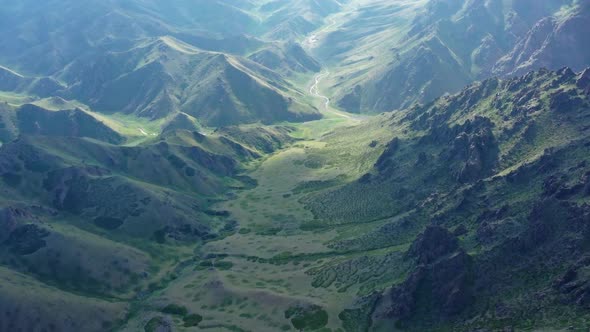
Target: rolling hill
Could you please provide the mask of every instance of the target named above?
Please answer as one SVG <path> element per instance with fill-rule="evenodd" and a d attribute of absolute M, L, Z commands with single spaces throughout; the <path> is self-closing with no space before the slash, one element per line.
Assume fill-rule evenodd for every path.
<path fill-rule="evenodd" d="M 230 331 L 403 332 L 588 331 L 590 323 L 590 51 L 586 45 L 590 4 L 581 0 L 91 0 L 0 1 L 0 331 Z"/>
<path fill-rule="evenodd" d="M 221 53 L 202 51 L 170 37 L 164 37 L 150 40 L 126 52 L 113 53 L 92 59 L 84 59 L 69 66 L 59 78 L 71 83 L 67 95 L 83 101 L 97 111 L 109 113 L 116 112 L 128 113 L 151 118 L 160 118 L 176 112 L 183 112 L 194 117 L 203 124 L 211 126 L 219 126 L 260 121 L 266 123 L 281 121 L 300 121 L 320 118 L 319 112 L 302 99 L 303 94 L 279 75 L 253 62 Z"/>

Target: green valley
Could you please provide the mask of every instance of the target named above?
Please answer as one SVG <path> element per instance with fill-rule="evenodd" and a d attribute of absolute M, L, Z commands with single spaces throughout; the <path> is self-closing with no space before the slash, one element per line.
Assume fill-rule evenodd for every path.
<path fill-rule="evenodd" d="M 0 331 L 308 331 L 331 332 L 405 331 L 587 331 L 590 325 L 590 56 L 584 35 L 590 27 L 589 3 L 579 0 L 210 0 L 4 1 L 0 4 Z"/>

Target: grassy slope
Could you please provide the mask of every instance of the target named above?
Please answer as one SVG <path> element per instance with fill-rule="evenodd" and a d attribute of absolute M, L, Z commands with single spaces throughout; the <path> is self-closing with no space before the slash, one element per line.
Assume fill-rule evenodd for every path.
<path fill-rule="evenodd" d="M 581 124 L 550 112 L 545 108 L 528 121 L 539 127 L 533 143 L 524 145 L 517 133 L 510 139 L 500 133 L 513 127 L 515 119 L 504 119 L 489 103 L 496 95 L 493 82 L 468 88 L 460 95 L 417 110 L 391 115 L 384 115 L 363 121 L 339 117 L 300 124 L 292 134 L 302 140 L 249 165 L 247 174 L 259 184 L 250 190 L 237 191 L 235 199 L 217 205 L 217 209 L 230 211 L 229 218 L 239 221 L 239 228 L 222 239 L 208 243 L 198 249 L 193 263 L 187 266 L 170 286 L 149 298 L 148 303 L 126 326 L 127 331 L 139 328 L 161 308 L 170 303 L 179 304 L 205 317 L 199 327 L 223 330 L 270 331 L 294 329 L 284 312 L 296 305 L 317 305 L 328 311 L 327 327 L 333 331 L 360 329 L 370 310 L 343 325 L 338 315 L 364 296 L 402 282 L 413 269 L 412 263 L 404 258 L 410 244 L 435 214 L 452 229 L 460 224 L 467 227 L 468 233 L 460 242 L 471 255 L 485 261 L 495 248 L 478 245 L 476 226 L 471 223 L 483 210 L 475 203 L 464 211 L 457 209 L 460 200 L 475 194 L 466 187 L 453 187 L 454 171 L 439 172 L 440 185 L 423 183 L 422 172 L 409 176 L 421 168 L 414 164 L 423 150 L 436 155 L 440 147 L 424 145 L 424 150 L 411 144 L 430 132 L 412 124 L 420 114 L 435 115 L 425 110 L 446 107 L 447 126 L 461 125 L 476 115 L 488 117 L 495 123 L 494 133 L 498 138 L 502 162 L 497 174 L 502 174 L 535 162 L 547 147 L 572 144 L 573 152 L 558 158 L 566 163 L 558 169 L 565 169 L 578 163 L 585 150 L 571 142 L 578 138 Z M 480 294 L 495 301 L 501 300 L 523 317 L 536 317 L 537 323 L 516 319 L 507 321 L 480 318 L 467 328 L 487 326 L 560 327 L 584 323 L 585 316 L 574 310 L 560 321 L 552 318 L 566 310 L 559 305 L 542 311 L 549 316 L 542 319 L 521 302 L 529 293 L 546 286 L 547 280 L 559 274 L 553 271 L 533 283 L 512 287 L 500 282 L 502 295 Z M 525 184 L 506 187 L 502 179 L 491 176 L 485 190 L 476 195 L 489 195 L 490 209 L 499 208 L 508 201 L 511 206 L 529 206 L 535 201 L 538 187 Z M 548 107 L 548 96 L 555 93 L 559 87 L 548 88 L 552 80 L 561 80 L 569 74 L 540 73 L 511 83 L 518 89 L 499 93 L 503 104 L 509 109 L 515 95 L 542 90 L 538 97 Z M 394 159 L 407 164 L 400 169 L 401 179 L 384 173 L 381 180 L 374 180 L 365 186 L 357 181 L 368 172 L 380 175 L 373 167 L 394 137 L 409 142 Z M 366 214 L 349 201 L 328 201 L 325 197 L 349 195 L 341 189 L 360 186 L 369 187 L 361 194 L 355 191 L 353 196 L 380 214 Z M 405 329 L 423 330 L 429 319 L 421 316 L 405 325 Z M 439 162 L 424 160 L 426 169 L 457 165 Z M 435 326 L 443 330 L 455 330 L 459 327 L 452 322 Z M 422 197 L 422 190 L 438 190 L 440 194 Z M 405 196 L 394 196 L 400 186 L 408 187 Z M 547 136 L 545 130 L 555 132 L 554 125 L 560 127 L 560 135 Z M 515 210 L 519 218 L 526 218 L 526 208 Z M 456 100 L 478 103 L 472 109 Z M 484 90 L 488 98 L 475 99 Z M 498 273 L 498 278 L 509 278 L 507 274 Z M 503 83 L 501 89 L 514 89 Z M 478 301 L 477 310 L 483 310 Z"/>
<path fill-rule="evenodd" d="M 461 3 L 418 1 L 353 1 L 342 14 L 334 16 L 334 25 L 319 37 L 319 47 L 313 52 L 319 58 L 333 65 L 333 75 L 329 79 L 334 102 L 342 109 L 352 112 L 379 112 L 410 107 L 413 102 L 428 102 L 446 93 L 454 93 L 473 80 L 488 78 L 492 75 L 523 74 L 529 70 L 545 67 L 557 69 L 568 64 L 578 70 L 583 70 L 587 51 L 573 26 L 587 24 L 587 10 L 573 5 L 576 1 L 562 0 L 548 1 L 544 3 L 513 3 L 509 1 L 495 0 L 486 4 L 473 2 Z M 532 28 L 546 16 L 553 17 L 544 21 L 544 28 Z M 574 48 L 567 54 L 577 54 L 571 57 L 558 51 L 567 47 Z M 546 44 L 536 45 L 533 40 L 546 40 Z"/>
<path fill-rule="evenodd" d="M 210 205 L 222 198 L 227 188 L 250 186 L 250 180 L 237 177 L 238 163 L 252 160 L 289 142 L 291 127 L 234 128 L 207 135 L 187 130 L 170 130 L 159 136 L 145 136 L 140 131 L 160 132 L 159 123 L 148 123 L 130 116 L 97 114 L 84 107 L 79 110 L 103 123 L 126 138 L 126 145 L 113 145 L 85 138 L 65 137 L 58 134 L 49 137 L 33 132 L 0 148 L 0 172 L 2 176 L 0 194 L 0 219 L 4 228 L 0 240 L 0 263 L 12 271 L 3 269 L 1 275 L 15 281 L 3 298 L 12 303 L 23 303 L 22 310 L 34 307 L 29 304 L 34 297 L 21 291 L 20 282 L 30 278 L 43 287 L 52 287 L 51 295 L 46 296 L 47 301 L 60 299 L 79 306 L 80 313 L 70 327 L 62 327 L 62 316 L 49 317 L 50 311 L 40 311 L 38 328 L 48 327 L 52 324 L 66 331 L 81 326 L 88 331 L 115 328 L 126 315 L 134 313 L 133 299 L 161 288 L 170 280 L 181 261 L 190 258 L 195 243 L 202 243 L 208 234 L 225 232 L 224 227 L 233 224 L 209 211 Z M 48 233 L 39 239 L 31 232 L 20 235 L 16 242 L 35 246 L 40 239 L 43 244 L 31 254 L 24 254 L 6 238 L 17 228 L 28 224 L 37 225 Z M 48 115 L 60 114 L 62 107 L 82 104 L 56 99 L 42 99 L 35 103 L 55 110 L 41 110 Z M 12 329 L 29 328 L 25 315 L 15 315 L 3 322 Z M 89 318 L 89 311 L 117 301 L 117 311 L 104 309 L 94 320 Z M 2 122 L 5 127 L 14 122 L 11 118 L 14 108 L 5 105 Z M 105 216 L 116 218 L 104 223 L 96 219 Z M 102 299 L 96 304 L 91 301 L 94 296 Z M 124 224 L 110 226 L 111 221 Z M 89 304 L 80 299 L 88 297 Z"/>
<path fill-rule="evenodd" d="M 424 132 L 411 127 L 405 113 L 392 116 L 384 115 L 364 121 L 328 110 L 324 119 L 295 125 L 296 131 L 288 133 L 301 140 L 274 146 L 283 148 L 275 153 L 263 151 L 268 144 L 253 145 L 259 138 L 239 140 L 240 134 L 220 132 L 209 137 L 187 131 L 173 132 L 162 137 L 177 152 L 188 146 L 247 160 L 247 174 L 259 184 L 250 190 L 235 190 L 234 199 L 210 206 L 219 196 L 201 207 L 230 212 L 212 216 L 188 214 L 196 219 L 205 218 L 222 236 L 214 241 L 158 244 L 146 236 L 144 223 L 134 223 L 131 230 L 119 233 L 102 230 L 88 222 L 93 211 L 82 217 L 43 217 L 53 230 L 47 241 L 56 252 L 64 251 L 60 239 L 73 237 L 72 248 L 80 248 L 81 257 L 98 257 L 98 267 L 83 267 L 84 274 L 93 277 L 111 269 L 107 259 L 112 256 L 132 262 L 129 272 L 140 274 L 148 269 L 148 276 L 139 282 L 128 282 L 125 290 L 117 288 L 128 275 L 115 273 L 103 278 L 107 294 L 124 294 L 127 301 L 138 290 L 141 299 L 128 302 L 128 315 L 120 330 L 140 331 L 152 317 L 162 316 L 179 330 L 197 330 L 183 327 L 181 316 L 161 313 L 161 309 L 171 303 L 186 306 L 189 313 L 199 313 L 205 317 L 199 327 L 214 330 L 272 331 L 294 329 L 284 312 L 296 304 L 319 305 L 328 311 L 328 328 L 338 332 L 344 327 L 338 315 L 358 298 L 401 282 L 412 267 L 402 258 L 414 236 L 418 234 L 427 219 L 413 210 L 382 204 L 391 200 L 390 192 L 400 187 L 398 182 L 387 182 L 389 188 L 371 187 L 357 195 L 381 214 L 355 215 L 355 205 L 348 202 L 329 203 L 330 211 L 347 213 L 325 216 L 316 206 L 336 189 L 355 187 L 359 178 L 368 172 L 375 172 L 373 167 L 394 136 L 408 141 L 417 140 Z M 158 153 L 152 145 L 161 137 L 144 136 L 143 132 L 157 133 L 166 122 L 154 123 L 118 114 L 105 116 L 86 111 L 128 138 L 128 145 L 138 148 L 128 160 L 119 155 L 124 148 L 75 140 L 49 140 L 35 144 L 61 159 L 60 163 L 80 165 L 82 157 L 90 164 L 104 166 L 108 154 L 129 163 L 129 170 L 112 166 L 118 180 L 151 194 L 156 201 L 174 202 L 174 213 L 186 210 L 190 204 L 203 198 L 189 189 L 185 176 L 147 157 Z M 552 127 L 550 118 L 535 118 L 543 129 L 538 133 L 541 144 L 531 147 L 510 139 L 502 140 L 503 172 L 507 173 L 528 161 L 536 161 L 546 147 L 565 144 L 578 133 L 568 126 Z M 52 286 L 50 298 L 69 299 L 80 308 L 106 305 L 74 296 L 72 292 L 92 293 L 84 283 L 65 285 L 45 279 Z M 27 276 L 2 268 L 0 275 L 17 280 L 8 297 L 29 304 L 24 282 L 37 272 L 26 270 Z M 485 102 L 468 113 L 458 113 L 448 120 L 448 125 L 457 125 L 476 114 L 489 116 L 504 129 L 514 123 L 504 123 L 499 114 L 489 111 L 489 105 Z M 31 192 L 22 189 L 18 194 L 6 186 L 0 190 L 3 206 L 39 204 Z M 409 147 L 400 158 L 406 163 L 405 170 L 414 170 L 420 152 Z M 166 219 L 173 213 L 157 203 L 145 213 L 158 219 Z M 473 225 L 469 224 L 471 233 L 461 241 L 472 253 L 482 249 L 475 245 Z M 528 199 L 527 185 L 510 192 L 515 203 Z M 260 132 L 284 134 L 283 129 L 251 126 L 244 135 Z M 22 268 L 22 261 L 44 261 L 45 248 L 30 257 L 20 258 L 15 269 Z M 105 321 L 117 322 L 124 310 L 122 303 L 115 313 L 105 309 Z M 418 178 L 401 178 L 411 191 L 425 185 Z M 505 201 L 503 185 L 499 185 L 493 194 L 498 202 Z M 243 144 L 247 151 L 238 151 L 221 136 Z M 558 323 L 562 326 L 578 322 L 575 313 Z M 451 211 L 455 200 L 442 198 L 442 207 Z M 158 165 L 158 175 L 140 165 Z M 228 178 L 226 185 L 251 187 Z M 83 313 L 79 315 L 81 321 L 96 323 Z M 47 106 L 56 104 L 53 99 L 37 102 Z M 32 182 L 25 189 L 39 190 L 40 186 Z M 579 159 L 587 152 L 583 149 L 574 153 Z M 70 266 L 71 257 L 65 256 L 63 264 Z M 255 154 L 264 156 L 261 160 L 251 160 Z M 398 230 L 409 222 L 414 227 Z M 465 216 L 449 214 L 458 221 Z M 120 200 L 120 196 L 107 193 L 113 199 Z M 558 130 L 561 134 L 554 137 L 549 134 Z M 238 228 L 233 228 L 233 220 L 238 222 Z M 399 201 L 413 197 L 400 196 Z M 105 248 L 117 251 L 111 255 Z M 87 329 L 100 329 L 95 324 Z M 428 153 L 438 152 L 434 146 Z M 107 297 L 106 302 L 119 300 Z M 133 204 L 122 200 L 122 205 Z"/>
<path fill-rule="evenodd" d="M 349 182 L 369 170 L 384 148 L 382 144 L 391 139 L 392 135 L 382 124 L 382 117 L 367 122 L 326 112 L 326 119 L 291 125 L 297 129 L 290 133 L 297 141 L 277 152 L 249 165 L 246 174 L 256 180 L 257 186 L 250 190 L 236 192 L 235 199 L 219 204 L 216 209 L 230 211 L 230 218 L 239 221 L 239 229 L 222 239 L 208 243 L 198 249 L 195 262 L 187 267 L 169 287 L 149 299 L 149 305 L 126 325 L 126 330 L 133 330 L 142 326 L 154 313 L 149 311 L 174 303 L 186 306 L 189 312 L 197 312 L 205 317 L 199 327 L 229 330 L 236 328 L 248 331 L 275 331 L 281 329 L 291 329 L 289 320 L 284 317 L 284 311 L 296 304 L 315 304 L 327 309 L 329 318 L 328 326 L 337 330 L 341 323 L 336 315 L 352 300 L 359 286 L 353 286 L 353 290 L 342 292 L 335 287 L 327 289 L 310 287 L 328 266 L 337 266 L 339 261 L 363 257 L 361 253 L 336 253 L 328 245 L 332 240 L 360 231 L 353 225 L 315 231 L 306 229 L 304 225 L 313 223 L 313 216 L 298 199 L 314 191 Z M 400 248 L 371 253 L 380 257 L 391 252 L 398 252 Z"/>

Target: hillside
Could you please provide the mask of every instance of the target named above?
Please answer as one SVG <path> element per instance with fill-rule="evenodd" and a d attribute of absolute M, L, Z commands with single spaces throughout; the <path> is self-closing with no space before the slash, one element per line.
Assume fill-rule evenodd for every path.
<path fill-rule="evenodd" d="M 7 50 L 0 57 L 0 91 L 39 98 L 56 97 L 81 101 L 97 112 L 131 114 L 152 119 L 159 119 L 181 112 L 191 115 L 204 125 L 218 126 L 258 122 L 267 123 L 319 119 L 319 112 L 303 97 L 304 92 L 282 76 L 319 71 L 320 65 L 293 40 L 260 39 L 266 34 L 264 24 L 255 17 L 262 3 L 258 1 L 199 1 L 190 5 L 180 0 L 175 0 L 163 7 L 160 1 L 91 1 L 82 6 L 72 1 L 35 5 L 28 1 L 17 4 L 7 4 L 0 14 L 7 19 L 0 26 L 0 47 Z M 312 4 L 302 1 L 298 6 L 303 11 L 310 12 Z M 316 27 L 322 24 L 322 18 L 314 20 Z M 31 13 L 25 10 L 30 7 L 35 7 Z M 55 45 L 62 45 L 57 53 Z"/>
<path fill-rule="evenodd" d="M 588 3 L 568 0 L 515 2 L 501 0 L 460 2 L 438 1 L 386 4 L 363 7 L 342 22 L 339 29 L 325 36 L 315 52 L 322 58 L 339 59 L 336 72 L 331 83 L 337 95 L 337 106 L 352 112 L 379 112 L 405 108 L 416 102 L 429 102 L 443 94 L 458 92 L 465 84 L 495 75 L 513 75 L 544 67 L 555 70 L 567 65 L 576 70 L 584 69 L 590 56 L 583 40 L 583 32 L 588 25 Z M 341 45 L 347 47 L 335 48 L 330 45 Z"/>
<path fill-rule="evenodd" d="M 68 0 L 0 2 L 0 331 L 172 332 L 177 331 L 253 332 L 299 331 L 318 332 L 426 332 L 589 331 L 590 325 L 590 52 L 585 39 L 590 26 L 590 2 L 581 0 Z"/>
<path fill-rule="evenodd" d="M 301 121 L 319 118 L 319 113 L 310 105 L 297 99 L 302 93 L 277 74 L 257 64 L 225 54 L 202 51 L 170 37 L 165 37 L 154 40 L 150 40 L 126 52 L 120 52 L 76 62 L 68 67 L 60 76 L 65 82 L 71 82 L 67 95 L 83 101 L 97 111 L 109 113 L 120 112 L 156 119 L 178 112 L 183 112 L 194 117 L 203 124 L 210 126 L 219 126 L 260 121 L 267 123 L 279 121 Z"/>
<path fill-rule="evenodd" d="M 0 238 L 0 275 L 9 287 L 1 287 L 2 306 L 7 308 L 8 318 L 2 320 L 1 327 L 11 329 L 44 329 L 54 326 L 66 331 L 79 329 L 96 330 L 118 326 L 130 311 L 130 301 L 138 294 L 148 294 L 163 286 L 171 279 L 178 260 L 191 258 L 186 249 L 188 244 L 203 243 L 221 236 L 235 227 L 235 221 L 219 221 L 221 214 L 210 209 L 211 205 L 226 195 L 229 188 L 244 188 L 252 185 L 252 180 L 238 175 L 242 163 L 262 157 L 258 150 L 271 152 L 275 149 L 258 148 L 263 141 L 282 142 L 286 135 L 267 131 L 258 139 L 256 131 L 233 130 L 231 135 L 208 136 L 185 130 L 169 131 L 167 135 L 135 147 L 118 146 L 71 136 L 67 132 L 57 135 L 48 130 L 29 133 L 24 129 L 19 138 L 0 146 L 0 226 L 2 230 Z M 62 315 L 33 303 L 49 304 L 64 300 L 72 305 L 61 308 L 79 313 L 76 317 L 65 318 L 66 312 Z M 69 113 L 44 111 L 30 105 L 16 112 L 49 112 L 50 117 Z M 38 319 L 34 324 L 30 322 L 31 314 Z M 23 120 L 30 120 L 30 113 Z"/>
<path fill-rule="evenodd" d="M 331 244 L 339 251 L 384 249 L 403 245 L 402 254 L 390 257 L 399 277 L 379 295 L 369 295 L 341 314 L 346 323 L 363 331 L 363 324 L 407 330 L 469 330 L 484 326 L 540 327 L 544 324 L 558 324 L 551 318 L 562 314 L 573 319 L 585 308 L 585 250 L 588 208 L 588 122 L 590 118 L 589 69 L 577 75 L 567 67 L 557 72 L 542 70 L 508 80 L 491 79 L 469 86 L 457 94 L 389 116 L 388 127 L 395 132 L 372 170 L 352 183 L 309 196 L 304 201 L 315 217 L 314 225 L 331 224 L 362 223 L 379 220 L 391 220 L 361 235 L 339 240 Z M 520 316 L 535 319 L 531 326 L 515 318 Z M 358 314 L 372 316 L 359 326 Z M 389 218 L 406 214 L 402 219 Z"/>
<path fill-rule="evenodd" d="M 56 95 L 65 88 L 62 84 L 51 78 L 47 77 L 39 77 L 35 78 L 31 77 L 26 77 L 5 67 L 0 66 L 0 91 L 8 91 L 27 94 L 31 94 L 42 97 L 47 97 Z"/>
<path fill-rule="evenodd" d="M 311 72 L 320 72 L 321 66 L 316 59 L 307 54 L 305 50 L 298 44 L 290 42 L 288 43 L 274 43 L 251 54 L 247 57 L 253 61 L 285 76 L 290 76 L 296 74 L 303 74 Z"/>
<path fill-rule="evenodd" d="M 556 71 L 541 70 L 511 79 L 491 79 L 470 85 L 457 94 L 440 98 L 429 104 L 365 119 L 344 118 L 299 124 L 288 134 L 301 139 L 287 144 L 253 165 L 247 172 L 257 185 L 234 192 L 233 199 L 216 203 L 216 208 L 229 214 L 222 219 L 238 221 L 237 229 L 226 237 L 198 247 L 194 262 L 160 293 L 148 298 L 137 317 L 128 320 L 123 329 L 134 330 L 151 322 L 157 326 L 178 326 L 162 308 L 172 304 L 203 317 L 198 327 L 273 331 L 277 329 L 367 331 L 393 331 L 557 330 L 587 326 L 587 282 L 588 186 L 589 70 L 577 74 L 566 68 Z M 238 136 L 219 130 L 225 135 Z"/>

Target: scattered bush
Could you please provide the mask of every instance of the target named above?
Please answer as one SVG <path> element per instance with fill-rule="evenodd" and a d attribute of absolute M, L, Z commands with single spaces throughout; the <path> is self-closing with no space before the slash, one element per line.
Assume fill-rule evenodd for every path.
<path fill-rule="evenodd" d="M 203 317 L 201 315 L 197 314 L 192 314 L 188 315 L 183 318 L 184 324 L 185 327 L 189 327 L 198 326 L 198 325 L 203 319 Z"/>
<path fill-rule="evenodd" d="M 159 328 L 163 326 L 167 326 L 168 324 L 163 317 L 158 317 L 151 318 L 148 322 L 144 327 L 144 331 L 147 332 L 156 332 Z"/>
<path fill-rule="evenodd" d="M 285 313 L 285 318 L 290 319 L 292 324 L 294 328 L 300 331 L 310 331 L 317 330 L 327 325 L 328 321 L 328 313 L 324 309 L 319 306 L 315 305 L 311 305 L 306 307 L 298 306 L 289 308 Z"/>
<path fill-rule="evenodd" d="M 186 316 L 188 312 L 187 308 L 186 307 L 174 304 L 169 304 L 160 311 L 167 314 L 182 316 Z"/>

